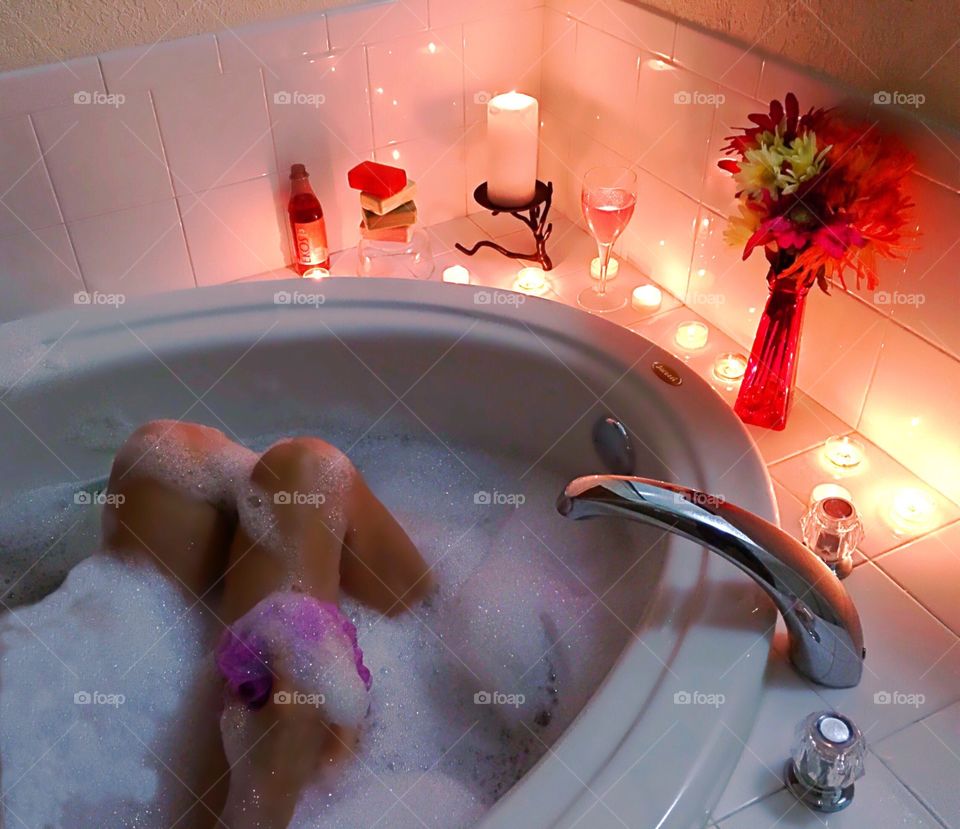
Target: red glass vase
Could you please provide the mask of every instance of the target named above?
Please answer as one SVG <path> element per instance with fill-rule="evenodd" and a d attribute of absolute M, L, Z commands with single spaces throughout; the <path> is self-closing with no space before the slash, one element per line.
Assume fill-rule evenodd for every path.
<path fill-rule="evenodd" d="M 770 293 L 759 324 L 746 370 L 734 409 L 743 422 L 776 430 L 785 428 L 794 390 L 797 368 L 800 336 L 809 284 L 798 284 L 794 278 L 781 278 L 772 267 L 768 278 Z"/>

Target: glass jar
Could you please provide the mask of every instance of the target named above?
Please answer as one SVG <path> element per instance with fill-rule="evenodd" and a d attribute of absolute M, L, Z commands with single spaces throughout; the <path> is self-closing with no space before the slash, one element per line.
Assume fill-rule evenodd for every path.
<path fill-rule="evenodd" d="M 358 246 L 357 272 L 359 276 L 429 279 L 434 272 L 434 262 L 429 237 L 425 230 L 415 225 L 392 236 L 388 234 L 362 234 Z"/>

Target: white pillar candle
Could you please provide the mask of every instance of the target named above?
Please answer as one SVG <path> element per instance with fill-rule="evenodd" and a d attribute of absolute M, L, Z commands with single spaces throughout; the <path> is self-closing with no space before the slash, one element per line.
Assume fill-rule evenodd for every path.
<path fill-rule="evenodd" d="M 493 203 L 507 207 L 519 207 L 532 201 L 536 192 L 539 124 L 538 101 L 531 96 L 515 92 L 510 92 L 493 97 L 487 104 L 487 140 L 488 160 L 487 195 Z"/>

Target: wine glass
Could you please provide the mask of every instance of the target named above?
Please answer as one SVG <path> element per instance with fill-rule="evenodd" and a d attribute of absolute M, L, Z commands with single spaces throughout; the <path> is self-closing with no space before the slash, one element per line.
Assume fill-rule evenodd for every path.
<path fill-rule="evenodd" d="M 627 302 L 626 289 L 607 287 L 607 270 L 612 247 L 629 222 L 635 208 L 637 193 L 637 178 L 634 172 L 622 166 L 601 166 L 590 169 L 584 176 L 581 197 L 582 210 L 589 229 L 597 242 L 600 262 L 600 277 L 598 281 L 581 292 L 578 297 L 579 306 L 594 313 L 610 313 L 624 307 Z"/>

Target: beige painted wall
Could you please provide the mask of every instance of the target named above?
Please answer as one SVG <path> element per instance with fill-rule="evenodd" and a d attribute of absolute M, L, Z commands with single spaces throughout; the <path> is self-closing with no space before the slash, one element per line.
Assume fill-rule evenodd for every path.
<path fill-rule="evenodd" d="M 122 47 L 149 43 L 217 30 L 254 21 L 293 15 L 326 8 L 357 4 L 360 0 L 60 0 L 59 0 L 0 0 L 0 70 L 16 68 L 102 52 Z"/>
<path fill-rule="evenodd" d="M 863 89 L 921 93 L 927 97 L 920 114 L 960 124 L 960 42 L 960 0 L 644 0 L 644 4 L 711 30 L 721 32 L 765 52 L 780 55 Z M 358 0 L 186 0 L 4 0 L 0 9 L 0 70 L 15 68 L 197 33 L 317 9 L 353 4 Z"/>
<path fill-rule="evenodd" d="M 778 55 L 865 90 L 925 94 L 926 100 L 919 113 L 960 125 L 960 0 L 645 0 L 642 4 L 754 46 L 761 52 Z"/>

